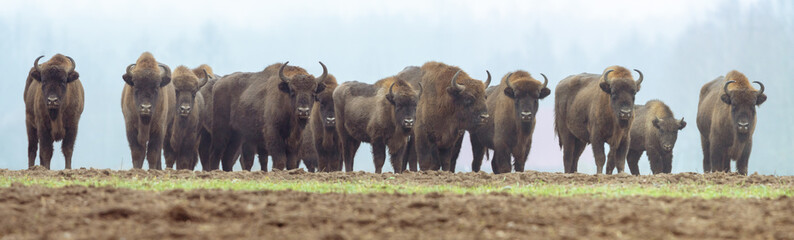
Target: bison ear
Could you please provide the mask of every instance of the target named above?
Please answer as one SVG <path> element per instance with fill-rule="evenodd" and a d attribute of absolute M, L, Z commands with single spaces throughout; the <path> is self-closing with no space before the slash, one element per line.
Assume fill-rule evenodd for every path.
<path fill-rule="evenodd" d="M 506 87 L 504 90 L 504 94 L 510 98 L 515 98 L 515 94 L 514 90 L 510 87 Z"/>
<path fill-rule="evenodd" d="M 281 81 L 278 86 L 279 90 L 285 93 L 290 93 L 290 89 L 288 83 Z"/>
<path fill-rule="evenodd" d="M 79 79 L 79 73 L 75 71 L 72 71 L 68 76 L 66 81 L 69 83 L 74 81 L 78 79 Z"/>
<path fill-rule="evenodd" d="M 322 92 L 326 89 L 326 85 L 323 83 L 319 83 L 316 88 L 315 93 L 318 94 Z"/>
<path fill-rule="evenodd" d="M 766 95 L 762 93 L 757 96 L 757 100 L 756 105 L 760 106 L 760 105 L 766 101 L 767 97 Z"/>
<path fill-rule="evenodd" d="M 123 79 L 128 85 L 133 86 L 134 86 L 134 81 L 133 83 L 131 74 L 127 73 L 125 73 L 122 77 Z"/>
<path fill-rule="evenodd" d="M 30 74 L 33 79 L 40 82 L 41 80 L 40 72 L 34 69 Z"/>
<path fill-rule="evenodd" d="M 731 100 L 729 95 L 728 94 L 724 94 L 721 96 L 721 100 L 725 103 L 730 105 L 731 104 Z"/>
<path fill-rule="evenodd" d="M 164 87 L 168 85 L 171 81 L 171 77 L 170 73 L 163 75 L 162 79 L 161 77 L 160 87 Z"/>
<path fill-rule="evenodd" d="M 457 96 L 459 95 L 459 91 L 453 87 L 447 87 L 446 90 L 449 94 L 453 96 Z"/>
<path fill-rule="evenodd" d="M 680 121 L 679 119 L 679 130 L 681 130 L 685 128 L 687 124 L 686 121 L 684 121 L 683 117 Z"/>
<path fill-rule="evenodd" d="M 541 90 L 539 95 L 539 99 L 543 99 L 549 95 L 550 95 L 550 89 L 548 88 L 544 88 L 542 89 Z"/>
<path fill-rule="evenodd" d="M 655 118 L 656 119 L 652 120 L 652 123 L 655 128 L 660 129 L 660 124 L 659 126 L 660 120 L 661 119 Z"/>
<path fill-rule="evenodd" d="M 601 88 L 601 89 L 608 94 L 611 94 L 611 89 L 608 83 L 604 81 L 603 81 L 599 84 Z"/>

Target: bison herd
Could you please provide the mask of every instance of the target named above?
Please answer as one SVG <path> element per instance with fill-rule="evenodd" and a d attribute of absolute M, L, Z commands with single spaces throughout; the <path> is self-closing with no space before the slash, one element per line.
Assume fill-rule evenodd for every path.
<path fill-rule="evenodd" d="M 421 66 L 410 66 L 395 75 L 370 84 L 352 81 L 339 84 L 321 61 L 322 73 L 318 78 L 299 67 L 277 62 L 258 72 L 237 72 L 222 77 L 214 74 L 211 67 L 203 65 L 193 69 L 178 65 L 173 71 L 168 65 L 158 62 L 150 52 L 145 52 L 121 75 L 125 83 L 120 100 L 134 168 L 142 168 L 145 159 L 150 169 L 162 169 L 161 154 L 165 157 L 166 168 L 194 169 L 200 160 L 203 169 L 231 171 L 239 158 L 243 170 L 251 170 L 257 154 L 263 171 L 267 171 L 268 156 L 273 160 L 272 169 L 295 169 L 302 161 L 309 171 L 352 171 L 356 152 L 362 142 L 371 143 L 375 172 L 380 173 L 388 155 L 394 172 L 425 170 L 454 171 L 465 131 L 469 131 L 473 154 L 472 169 L 479 172 L 483 155 L 493 150 L 492 168 L 495 173 L 522 172 L 530 150 L 540 101 L 551 94 L 546 76 L 542 73 L 542 82 L 526 71 L 507 72 L 496 86 L 489 87 L 492 78 L 489 71 L 485 81 L 476 79 L 458 67 L 438 62 L 428 62 Z M 598 173 L 623 172 L 627 161 L 632 174 L 639 175 L 638 161 L 644 151 L 648 155 L 652 173 L 671 173 L 672 152 L 679 131 L 687 125 L 684 119 L 676 119 L 669 107 L 659 100 L 652 100 L 643 105 L 635 105 L 635 96 L 641 89 L 643 74 L 639 69 L 635 80 L 632 71 L 620 66 L 610 66 L 600 74 L 581 73 L 564 78 L 556 86 L 554 104 L 555 119 L 554 126 L 563 154 L 563 166 L 566 173 L 576 172 L 579 158 L 587 145 L 591 144 Z M 27 78 L 24 94 L 27 127 L 29 166 L 35 165 L 36 151 L 40 149 L 40 164 L 49 169 L 55 141 L 61 141 L 67 169 L 71 168 L 71 159 L 80 117 L 84 107 L 84 93 L 74 59 L 57 53 L 48 62 L 38 63 L 43 56 L 36 58 Z M 701 90 L 696 122 L 701 136 L 704 172 L 730 171 L 730 161 L 735 159 L 737 171 L 746 175 L 756 118 L 756 107 L 766 100 L 763 83 L 754 81 L 761 89 L 756 90 L 745 75 L 735 70 L 704 85 Z M 609 152 L 605 153 L 604 144 L 609 144 Z"/>

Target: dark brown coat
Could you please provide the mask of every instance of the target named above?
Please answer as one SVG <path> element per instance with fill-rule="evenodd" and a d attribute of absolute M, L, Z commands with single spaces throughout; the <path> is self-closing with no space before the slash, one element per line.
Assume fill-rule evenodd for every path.
<path fill-rule="evenodd" d="M 619 174 L 623 172 L 630 139 L 629 131 L 632 125 L 635 93 L 640 90 L 640 85 L 643 79 L 641 72 L 635 69 L 640 74 L 639 79 L 635 82 L 629 70 L 619 66 L 612 66 L 605 69 L 602 75 L 584 73 L 567 77 L 558 84 L 555 91 L 555 131 L 559 138 L 559 143 L 563 151 L 564 168 L 566 173 L 572 173 L 577 171 L 578 161 L 587 144 L 591 144 L 597 167 L 598 173 L 603 173 L 606 158 L 604 152 L 604 142 L 610 145 L 609 159 L 606 172 L 610 175 L 616 164 Z"/>
<path fill-rule="evenodd" d="M 388 148 L 393 169 L 397 174 L 403 170 L 404 152 L 415 122 L 416 107 L 421 91 L 421 86 L 416 90 L 406 81 L 393 76 L 380 80 L 373 85 L 357 82 L 347 82 L 341 85 L 334 93 L 334 100 L 336 107 L 337 128 L 340 137 L 346 171 L 352 171 L 355 153 L 361 142 L 367 142 L 371 144 L 373 153 L 373 159 L 376 173 L 381 173 L 385 160 L 386 148 Z"/>
<path fill-rule="evenodd" d="M 544 82 L 538 81 L 525 71 L 517 71 L 508 74 L 502 79 L 501 84 L 488 89 L 486 103 L 488 113 L 491 117 L 486 124 L 470 132 L 470 137 L 473 153 L 472 169 L 476 172 L 480 170 L 483 154 L 488 148 L 495 150 L 492 166 L 494 173 L 509 173 L 514 166 L 515 172 L 522 172 L 532 144 L 532 136 L 534 131 L 539 104 L 539 100 L 547 97 L 550 93 L 550 89 L 546 87 L 549 81 L 543 74 Z M 515 165 L 511 165 L 511 155 L 514 159 Z"/>
<path fill-rule="evenodd" d="M 414 128 L 414 139 L 412 143 L 416 153 L 416 157 L 422 170 L 437 170 L 454 171 L 455 164 L 454 160 L 459 152 L 459 145 L 465 130 L 471 130 L 487 121 L 489 117 L 485 103 L 485 89 L 490 82 L 490 74 L 485 84 L 481 81 L 472 78 L 457 67 L 437 62 L 427 62 L 421 68 L 421 78 L 405 79 L 416 88 L 420 82 L 424 88 L 423 95 L 417 103 L 416 116 L 416 122 Z"/>
<path fill-rule="evenodd" d="M 36 153 L 39 143 L 41 147 L 40 154 L 40 164 L 50 170 L 50 164 L 53 153 L 53 142 L 63 140 L 62 149 L 65 159 L 65 169 L 71 169 L 71 161 L 78 129 L 78 125 L 84 106 L 84 91 L 79 77 L 79 73 L 75 71 L 76 64 L 72 58 L 61 54 L 57 54 L 48 61 L 39 65 L 39 59 L 45 56 L 38 57 L 34 62 L 34 66 L 30 69 L 23 95 L 25 104 L 26 127 L 29 143 L 28 149 L 29 167 L 35 166 Z"/>
<path fill-rule="evenodd" d="M 326 87 L 325 90 L 317 95 L 307 127 L 303 131 L 301 138 L 301 145 L 299 153 L 299 158 L 303 160 L 307 168 L 311 172 L 318 171 L 323 172 L 340 171 L 342 166 L 342 157 L 340 153 L 339 139 L 336 128 L 335 106 L 334 101 L 333 94 L 338 85 L 334 76 L 329 74 L 324 83 Z"/>
<path fill-rule="evenodd" d="M 162 169 L 160 159 L 164 142 L 170 134 L 168 127 L 173 120 L 176 111 L 173 107 L 175 103 L 175 94 L 174 87 L 171 83 L 171 72 L 169 66 L 157 62 L 150 52 L 144 52 L 135 63 L 128 66 L 125 73 L 122 77 L 126 83 L 122 92 L 121 106 L 125 121 L 128 142 L 131 150 L 132 159 L 134 168 L 142 168 L 144 157 L 148 159 L 149 169 Z"/>
<path fill-rule="evenodd" d="M 193 170 L 198 160 L 199 134 L 202 119 L 200 118 L 200 114 L 204 105 L 204 100 L 202 94 L 198 92 L 201 87 L 206 84 L 208 79 L 204 78 L 199 79 L 191 70 L 184 66 L 178 66 L 174 71 L 172 75 L 172 82 L 175 88 L 176 103 L 172 106 L 178 112 L 172 122 L 170 138 L 165 140 L 167 141 L 164 147 L 164 153 L 167 168 L 172 168 L 176 162 L 176 169 L 186 169 Z M 209 75 L 202 74 L 203 78 Z"/>
<path fill-rule="evenodd" d="M 730 160 L 736 160 L 737 172 L 746 175 L 749 158 L 752 148 L 752 137 L 756 122 L 756 106 L 760 106 L 768 98 L 764 93 L 764 85 L 760 82 L 754 81 L 760 86 L 760 90 L 754 89 L 745 75 L 735 70 L 706 84 L 702 87 L 698 106 L 697 125 L 701 135 L 701 140 L 704 158 L 703 160 L 704 172 L 721 171 L 730 172 Z"/>
<path fill-rule="evenodd" d="M 214 85 L 221 77 L 214 73 L 212 69 L 209 65 L 203 64 L 198 67 L 191 70 L 199 78 L 207 78 L 208 80 L 200 89 L 198 93 L 203 97 L 203 105 L 199 106 L 201 110 L 199 114 L 201 126 L 199 132 L 199 157 L 202 165 L 202 169 L 206 171 L 211 170 L 210 165 L 208 162 L 211 149 L 211 131 L 213 113 L 212 108 L 213 104 L 212 97 L 212 90 Z"/>
<path fill-rule="evenodd" d="M 236 73 L 225 76 L 213 85 L 212 149 L 209 164 L 216 167 L 222 161 L 224 171 L 231 171 L 235 161 L 234 157 L 244 141 L 243 162 L 248 162 L 245 157 L 252 158 L 254 152 L 258 153 L 261 166 L 266 170 L 268 154 L 273 157 L 273 169 L 295 169 L 298 164 L 298 149 L 300 142 L 300 135 L 308 120 L 316 95 L 325 89 L 324 79 L 327 75 L 327 70 L 323 64 L 324 71 L 322 77 L 316 78 L 301 68 L 278 63 L 269 66 L 260 72 L 250 73 Z"/>
<path fill-rule="evenodd" d="M 642 154 L 647 151 L 647 154 L 653 174 L 666 173 L 671 173 L 673 152 L 672 151 L 677 139 L 678 132 L 686 126 L 684 119 L 677 120 L 668 106 L 658 100 L 650 100 L 644 105 L 635 105 L 635 115 L 630 132 L 630 138 L 631 140 L 627 157 L 628 165 L 633 175 L 640 175 L 638 161 Z"/>

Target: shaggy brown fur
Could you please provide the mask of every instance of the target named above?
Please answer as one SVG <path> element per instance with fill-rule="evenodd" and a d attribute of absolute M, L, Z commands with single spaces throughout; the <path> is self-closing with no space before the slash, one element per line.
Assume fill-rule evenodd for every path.
<path fill-rule="evenodd" d="M 702 87 L 698 106 L 697 125 L 701 135 L 701 142 L 704 156 L 703 163 L 705 172 L 719 171 L 730 172 L 730 160 L 736 160 L 737 172 L 746 175 L 749 158 L 752 148 L 752 137 L 756 122 L 756 106 L 760 106 L 768 97 L 763 93 L 764 87 L 761 82 L 755 82 L 762 88 L 758 90 L 754 89 L 745 75 L 735 70 L 730 72 L 724 77 L 720 76 Z"/>
<path fill-rule="evenodd" d="M 317 170 L 323 172 L 340 171 L 342 166 L 342 158 L 340 154 L 339 138 L 336 129 L 335 105 L 334 104 L 333 93 L 338 85 L 334 76 L 329 74 L 325 81 L 326 89 L 317 95 L 307 127 L 303 131 L 301 138 L 301 145 L 299 155 L 310 172 Z"/>
<path fill-rule="evenodd" d="M 203 78 L 211 79 L 211 78 L 215 78 L 216 75 L 214 74 L 213 70 L 209 65 L 205 64 L 201 64 L 201 65 L 191 70 L 196 77 L 200 79 L 205 79 Z M 208 78 L 207 78 L 207 73 L 210 77 Z M 205 75 L 206 70 L 206 74 Z"/>
<path fill-rule="evenodd" d="M 210 132 L 212 124 L 213 110 L 212 108 L 213 104 L 212 90 L 215 83 L 222 77 L 213 73 L 211 67 L 203 63 L 202 65 L 192 70 L 194 73 L 201 72 L 195 76 L 203 78 L 205 69 L 211 77 L 204 86 L 200 88 L 199 93 L 202 95 L 204 102 L 202 106 L 200 106 L 201 111 L 199 112 L 201 126 L 199 134 L 199 156 L 203 170 L 207 171 L 211 170 L 209 162 L 209 157 L 211 149 L 211 145 L 212 141 Z M 237 159 L 240 151 L 238 150 L 234 159 Z"/>
<path fill-rule="evenodd" d="M 472 78 L 457 67 L 437 62 L 428 62 L 421 67 L 421 78 L 407 79 L 414 87 L 421 83 L 424 87 L 423 95 L 418 102 L 416 112 L 416 122 L 414 128 L 414 145 L 418 161 L 422 170 L 437 170 L 454 171 L 456 157 L 459 152 L 459 147 L 464 131 L 473 129 L 478 126 L 485 123 L 489 118 L 485 104 L 485 89 L 487 84 Z M 459 73 L 455 85 L 452 81 L 455 74 Z M 490 74 L 487 82 L 490 82 Z"/>
<path fill-rule="evenodd" d="M 627 157 L 628 165 L 633 175 L 640 175 L 638 161 L 642 154 L 646 151 L 653 174 L 664 173 L 671 173 L 673 152 L 672 151 L 677 139 L 678 131 L 682 130 L 687 124 L 683 119 L 677 120 L 668 106 L 658 100 L 650 100 L 644 105 L 635 105 L 635 115 L 630 132 L 630 138 L 631 140 Z"/>
<path fill-rule="evenodd" d="M 171 73 L 169 67 L 156 61 L 150 52 L 144 52 L 135 63 L 128 66 L 127 71 L 122 77 L 126 83 L 122 92 L 121 106 L 125 121 L 128 141 L 131 151 L 132 159 L 134 168 L 142 168 L 144 157 L 148 160 L 150 169 L 162 169 L 160 160 L 163 144 L 170 144 L 165 139 L 170 139 L 170 127 L 176 111 L 173 107 L 176 101 L 174 87 L 171 83 Z"/>
<path fill-rule="evenodd" d="M 630 139 L 629 132 L 633 118 L 634 98 L 640 87 L 642 76 L 635 82 L 629 71 L 621 66 L 611 66 L 604 70 L 604 74 L 588 74 L 584 73 L 567 77 L 558 84 L 555 91 L 555 129 L 558 136 L 560 146 L 563 150 L 564 166 L 566 173 L 572 173 L 577 171 L 578 161 L 587 144 L 591 144 L 597 167 L 598 173 L 603 173 L 606 158 L 604 154 L 604 143 L 610 144 L 609 159 L 606 172 L 610 175 L 616 164 L 619 173 L 623 172 Z"/>
<path fill-rule="evenodd" d="M 473 152 L 472 170 L 476 172 L 480 170 L 483 154 L 488 148 L 494 149 L 495 153 L 492 163 L 492 168 L 495 173 L 510 173 L 512 166 L 518 172 L 522 172 L 532 144 L 532 136 L 534 131 L 536 120 L 535 116 L 538 110 L 539 100 L 544 98 L 550 94 L 550 90 L 544 83 L 548 83 L 546 77 L 544 82 L 538 81 L 525 71 L 516 71 L 505 75 L 499 85 L 489 89 L 486 101 L 488 112 L 491 117 L 485 125 L 471 132 L 470 138 Z M 511 165 L 511 155 L 515 160 L 515 165 Z"/>
<path fill-rule="evenodd" d="M 273 157 L 273 169 L 295 169 L 298 164 L 298 150 L 301 135 L 311 111 L 316 95 L 324 91 L 325 85 L 322 81 L 328 74 L 323 64 L 324 74 L 317 79 L 300 67 L 288 66 L 281 68 L 282 64 L 278 63 L 269 66 L 260 72 L 250 73 L 236 73 L 225 76 L 213 85 L 213 89 L 212 146 L 209 162 L 211 168 L 217 168 L 219 162 L 222 162 L 224 171 L 231 171 L 235 161 L 234 157 L 241 144 L 245 143 L 243 150 L 243 162 L 248 162 L 247 158 L 253 158 L 253 153 L 258 152 L 262 170 L 266 170 L 268 153 Z M 279 69 L 283 69 L 284 78 L 280 77 Z"/>
<path fill-rule="evenodd" d="M 394 76 L 380 80 L 373 85 L 356 82 L 346 82 L 334 92 L 334 99 L 336 107 L 337 128 L 340 137 L 346 171 L 352 171 L 355 153 L 361 142 L 367 142 L 372 145 L 373 157 L 376 173 L 381 173 L 385 160 L 386 146 L 388 148 L 393 169 L 397 174 L 403 170 L 403 164 L 405 148 L 415 121 L 416 105 L 419 98 L 420 90 L 414 88 L 404 80 Z M 356 95 L 355 92 L 364 92 L 372 88 L 376 89 L 375 95 Z"/>
<path fill-rule="evenodd" d="M 34 167 L 38 145 L 40 145 L 40 164 L 50 170 L 50 164 L 53 153 L 53 142 L 63 140 L 62 149 L 65 159 L 65 169 L 71 169 L 71 160 L 78 129 L 78 125 L 84 106 L 84 91 L 79 77 L 79 73 L 75 71 L 75 64 L 71 58 L 57 53 L 48 61 L 39 65 L 37 63 L 41 57 L 37 58 L 27 77 L 24 94 L 26 126 L 29 143 L 28 149 L 29 167 Z"/>
<path fill-rule="evenodd" d="M 209 80 L 204 78 L 199 79 L 191 70 L 184 66 L 179 66 L 174 71 L 172 75 L 172 80 L 175 87 L 176 99 L 175 105 L 171 106 L 177 111 L 177 115 L 173 120 L 171 130 L 170 139 L 165 139 L 170 143 L 165 145 L 164 154 L 166 161 L 166 167 L 172 168 L 175 162 L 177 169 L 188 169 L 193 170 L 197 162 L 199 141 L 199 132 L 201 125 L 201 121 L 200 114 L 204 105 L 204 100 L 202 94 L 197 91 Z M 202 76 L 208 76 L 208 74 L 204 74 L 202 69 Z"/>

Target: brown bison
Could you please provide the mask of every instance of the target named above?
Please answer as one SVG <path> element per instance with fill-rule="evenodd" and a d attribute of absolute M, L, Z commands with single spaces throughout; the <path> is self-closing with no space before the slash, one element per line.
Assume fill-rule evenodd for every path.
<path fill-rule="evenodd" d="M 633 175 L 639 175 L 638 161 L 642 154 L 646 151 L 653 174 L 666 173 L 671 173 L 672 163 L 672 151 L 677 139 L 678 132 L 687 125 L 683 118 L 679 120 L 675 119 L 673 113 L 668 106 L 658 100 L 650 100 L 644 105 L 635 105 L 635 115 L 630 132 L 630 138 L 631 140 L 627 157 L 628 166 Z"/>
<path fill-rule="evenodd" d="M 123 89 L 121 103 L 122 111 L 125 120 L 127 137 L 131 152 L 134 168 L 142 168 L 144 157 L 148 160 L 150 169 L 162 169 L 160 159 L 164 142 L 169 131 L 168 127 L 173 120 L 175 113 L 174 105 L 176 101 L 174 87 L 171 83 L 171 72 L 169 66 L 157 62 L 151 53 L 145 51 L 135 63 L 128 66 L 122 77 L 126 83 Z"/>
<path fill-rule="evenodd" d="M 35 166 L 36 152 L 39 144 L 41 145 L 40 164 L 50 170 L 50 164 L 53 153 L 53 142 L 63 140 L 62 149 L 65 159 L 65 169 L 71 169 L 71 161 L 78 128 L 78 123 L 84 107 L 84 91 L 79 77 L 79 73 L 75 71 L 76 64 L 72 58 L 61 54 L 57 54 L 48 61 L 39 65 L 39 60 L 45 56 L 36 58 L 27 78 L 24 93 L 24 97 L 26 113 L 26 126 L 29 143 L 28 149 L 29 167 Z"/>
<path fill-rule="evenodd" d="M 336 127 L 335 106 L 333 96 L 334 91 L 338 85 L 334 76 L 329 74 L 324 81 L 326 87 L 323 92 L 317 94 L 307 126 L 303 131 L 301 138 L 301 146 L 299 152 L 299 158 L 303 160 L 307 168 L 310 172 L 319 171 L 324 172 L 337 171 L 341 170 L 342 158 L 340 154 L 339 138 L 337 132 Z"/>
<path fill-rule="evenodd" d="M 391 163 L 396 174 L 402 171 L 403 167 L 404 150 L 415 122 L 416 108 L 421 92 L 421 82 L 416 90 L 406 81 L 393 77 L 380 80 L 373 85 L 357 82 L 347 82 L 341 85 L 333 95 L 336 108 L 336 128 L 339 132 L 346 171 L 352 171 L 355 154 L 361 142 L 367 142 L 371 144 L 373 153 L 373 159 L 376 173 L 381 173 L 385 160 L 385 151 L 388 146 Z"/>
<path fill-rule="evenodd" d="M 704 158 L 703 160 L 704 172 L 714 172 L 719 171 L 730 172 L 730 159 L 736 160 L 737 171 L 746 176 L 749 157 L 752 149 L 752 138 L 756 121 L 756 106 L 760 106 L 768 98 L 764 93 L 764 85 L 760 82 L 754 81 L 760 86 L 760 90 L 754 89 L 745 75 L 735 70 L 706 84 L 702 87 L 698 106 L 697 125 L 701 135 L 701 140 Z"/>
<path fill-rule="evenodd" d="M 572 173 L 577 171 L 578 161 L 587 144 L 592 144 L 592 149 L 599 174 L 603 173 L 605 160 L 604 143 L 610 144 L 609 159 L 606 172 L 610 175 L 616 164 L 619 173 L 623 172 L 630 139 L 629 131 L 632 125 L 635 94 L 639 91 L 644 75 L 638 70 L 634 69 L 639 75 L 639 79 L 635 82 L 629 70 L 619 66 L 611 66 L 604 70 L 602 75 L 584 73 L 567 77 L 558 84 L 555 91 L 555 129 L 559 139 L 559 144 L 563 151 L 564 168 L 566 173 Z"/>
<path fill-rule="evenodd" d="M 417 78 L 407 79 L 414 87 L 421 83 L 424 87 L 423 95 L 417 103 L 416 118 L 413 133 L 414 140 L 410 143 L 415 151 L 421 170 L 437 170 L 454 171 L 454 160 L 459 152 L 459 147 L 464 131 L 473 129 L 487 122 L 489 118 L 485 103 L 485 89 L 491 80 L 490 74 L 487 70 L 488 77 L 484 84 L 480 81 L 472 78 L 458 67 L 452 66 L 437 62 L 427 62 L 419 69 L 414 68 L 413 72 L 418 70 L 422 74 L 405 73 L 405 75 L 421 76 Z"/>
<path fill-rule="evenodd" d="M 173 118 L 171 129 L 170 138 L 165 140 L 170 144 L 165 144 L 164 154 L 166 161 L 166 167 L 172 168 L 176 162 L 176 169 L 188 169 L 193 170 L 197 162 L 198 156 L 199 131 L 201 127 L 201 121 L 200 114 L 204 105 L 204 100 L 202 94 L 198 92 L 201 87 L 207 83 L 209 74 L 202 74 L 203 78 L 199 79 L 191 70 L 184 66 L 179 66 L 172 72 L 172 80 L 175 90 L 176 103 L 172 106 L 177 112 L 177 116 Z"/>
<path fill-rule="evenodd" d="M 195 76 L 200 79 L 207 79 L 207 82 L 202 86 L 197 94 L 201 94 L 203 101 L 203 105 L 198 106 L 201 110 L 199 113 L 200 123 L 201 127 L 199 129 L 199 157 L 203 170 L 207 171 L 211 170 L 210 165 L 208 162 L 211 149 L 211 133 L 213 110 L 212 112 L 213 103 L 212 99 L 213 97 L 212 90 L 214 85 L 221 77 L 214 73 L 212 68 L 208 64 L 203 64 L 198 67 L 193 69 L 192 70 Z"/>
<path fill-rule="evenodd" d="M 210 166 L 217 168 L 218 162 L 222 162 L 224 171 L 231 171 L 239 148 L 244 142 L 243 157 L 252 157 L 254 152 L 258 153 L 262 169 L 266 171 L 268 154 L 273 157 L 273 169 L 295 169 L 298 163 L 297 153 L 300 142 L 300 136 L 309 118 L 317 94 L 322 93 L 325 88 L 324 80 L 328 74 L 325 65 L 320 63 L 323 67 L 323 74 L 318 79 L 301 68 L 278 63 L 269 66 L 260 72 L 230 74 L 217 81 L 213 87 L 212 143 L 212 148 L 209 161 Z"/>
<path fill-rule="evenodd" d="M 492 163 L 494 173 L 507 173 L 511 171 L 511 155 L 515 159 L 514 170 L 520 172 L 524 170 L 524 165 L 532 145 L 532 137 L 536 122 L 535 117 L 537 113 L 540 99 L 544 99 L 550 94 L 550 90 L 547 86 L 548 80 L 545 75 L 541 74 L 544 79 L 543 83 L 535 79 L 527 71 L 517 71 L 508 74 L 504 77 L 501 84 L 487 89 L 486 93 L 487 97 L 486 102 L 488 113 L 491 117 L 485 125 L 470 132 L 470 139 L 474 158 L 472 162 L 472 168 L 475 172 L 480 170 L 483 153 L 489 149 L 494 149 L 494 157 Z"/>

